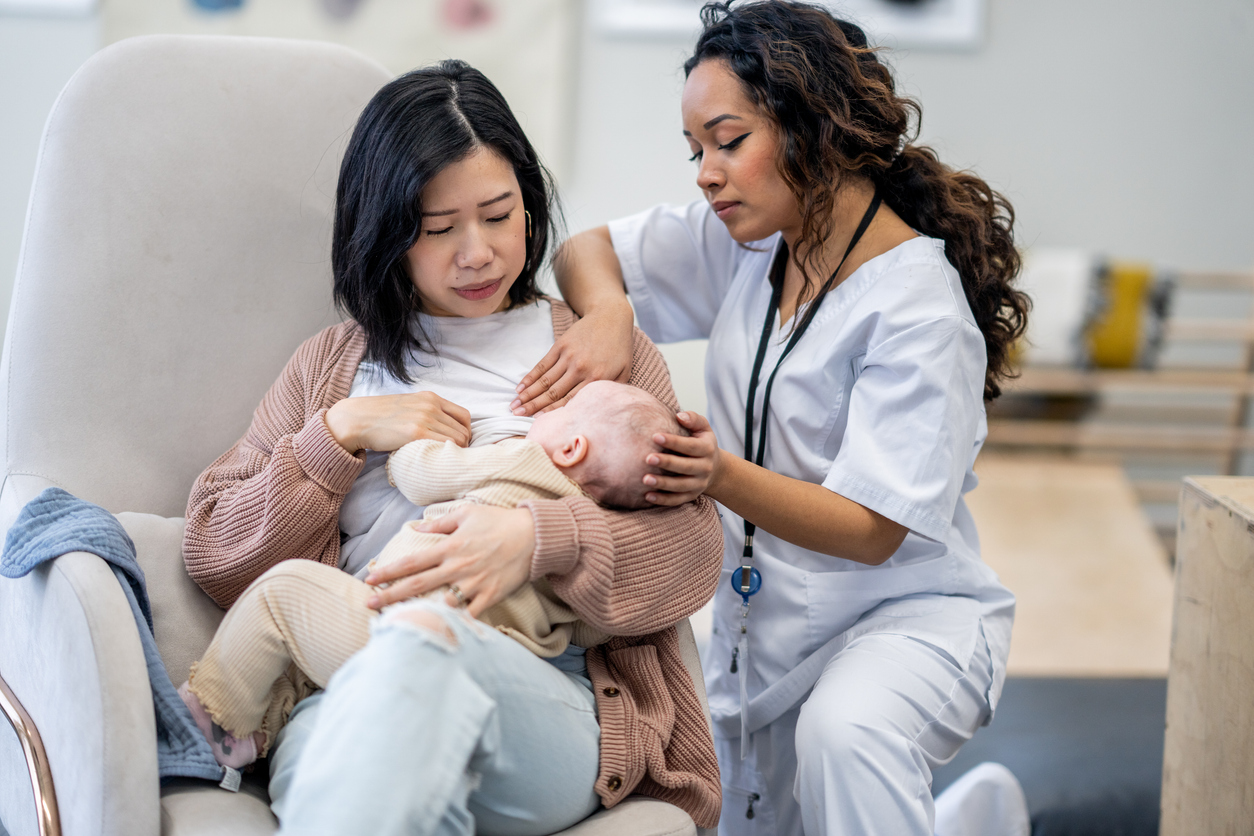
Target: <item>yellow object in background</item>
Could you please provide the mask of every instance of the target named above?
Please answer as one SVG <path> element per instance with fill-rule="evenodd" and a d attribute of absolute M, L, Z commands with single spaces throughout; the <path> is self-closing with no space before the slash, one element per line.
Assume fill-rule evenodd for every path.
<path fill-rule="evenodd" d="M 1146 264 L 1110 262 L 1106 266 L 1100 279 L 1103 301 L 1100 311 L 1088 327 L 1086 336 L 1089 358 L 1094 366 L 1104 368 L 1128 368 L 1137 364 L 1149 309 L 1148 298 L 1152 288 L 1154 275 L 1152 267 Z"/>
<path fill-rule="evenodd" d="M 1010 345 L 1007 354 L 1007 361 L 1011 367 L 1017 371 L 1022 368 L 1028 349 L 1026 345 L 1026 337 L 1022 336 Z"/>

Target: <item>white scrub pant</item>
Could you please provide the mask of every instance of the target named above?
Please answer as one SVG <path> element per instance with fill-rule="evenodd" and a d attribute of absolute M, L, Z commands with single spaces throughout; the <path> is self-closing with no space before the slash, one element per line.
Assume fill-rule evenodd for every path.
<path fill-rule="evenodd" d="M 722 776 L 724 805 L 718 833 L 727 836 L 932 836 L 936 813 L 931 791 L 932 769 L 949 761 L 989 715 L 988 694 L 992 679 L 990 652 L 982 631 L 965 672 L 945 654 L 926 643 L 898 634 L 874 633 L 856 639 L 829 661 L 808 698 L 754 735 L 747 759 L 741 760 L 740 738 L 715 740 Z"/>

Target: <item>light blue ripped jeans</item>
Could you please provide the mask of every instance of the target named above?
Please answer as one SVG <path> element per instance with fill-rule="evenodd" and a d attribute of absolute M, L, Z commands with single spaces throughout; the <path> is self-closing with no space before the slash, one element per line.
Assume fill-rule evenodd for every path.
<path fill-rule="evenodd" d="M 452 631 L 453 639 L 395 617 L 395 608 L 376 619 L 369 643 L 332 677 L 326 690 L 299 703 L 278 738 L 271 759 L 271 797 L 282 836 L 346 836 L 360 834 L 539 836 L 566 829 L 596 811 L 601 804 L 593 788 L 598 773 L 600 730 L 589 680 L 539 658 L 508 637 L 443 604 L 425 601 L 410 605 L 440 615 Z"/>

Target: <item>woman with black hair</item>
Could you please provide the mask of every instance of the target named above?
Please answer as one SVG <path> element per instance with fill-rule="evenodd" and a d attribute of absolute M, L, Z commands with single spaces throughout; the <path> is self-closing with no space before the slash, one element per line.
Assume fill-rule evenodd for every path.
<path fill-rule="evenodd" d="M 718 580 L 721 545 L 713 502 L 703 499 L 674 508 L 614 512 L 585 495 L 521 502 L 517 507 L 463 506 L 422 527 L 448 536 L 443 543 L 370 572 L 369 564 L 403 524 L 424 514 L 388 483 L 387 454 L 418 438 L 473 446 L 527 433 L 531 420 L 510 413 L 518 381 L 575 321 L 569 307 L 540 295 L 535 280 L 553 229 L 550 179 L 502 96 L 485 77 L 462 62 L 451 61 L 404 75 L 381 88 L 362 113 L 343 160 L 337 193 L 332 259 L 337 301 L 350 318 L 302 344 L 258 408 L 248 433 L 198 478 L 188 504 L 184 554 L 189 573 L 220 605 L 229 606 L 259 575 L 284 560 L 312 559 L 362 577 L 376 589 L 339 604 L 387 610 L 371 622 L 369 641 L 314 695 L 300 676 L 286 677 L 276 700 L 296 705 L 270 752 L 272 804 L 285 834 L 549 834 L 638 792 L 671 801 L 705 827 L 717 822 L 720 798 L 713 744 L 673 626 L 707 602 Z M 509 637 L 473 619 L 527 583 L 543 584 L 586 622 L 614 639 L 544 660 Z M 643 334 L 633 337 L 628 381 L 678 409 L 663 361 Z"/>
<path fill-rule="evenodd" d="M 662 507 L 705 493 L 723 505 L 724 579 L 715 597 L 714 633 L 705 664 L 724 794 L 721 832 L 728 834 L 932 834 L 934 819 L 930 774 L 992 717 L 1004 677 L 1015 599 L 980 560 L 978 537 L 962 496 L 977 484 L 972 466 L 986 435 L 984 402 L 998 396 L 1011 344 L 1024 330 L 1028 301 L 1012 284 L 1019 269 L 1010 205 L 978 177 L 943 166 L 931 150 L 913 144 L 920 107 L 902 96 L 861 30 L 814 5 L 772 0 L 741 5 L 710 3 L 703 10 L 704 29 L 688 62 L 682 101 L 684 131 L 705 199 L 684 207 L 659 207 L 572 238 L 558 258 L 560 287 L 582 319 L 526 378 L 518 409 L 525 414 L 564 394 L 561 377 L 571 367 L 611 376 L 627 365 L 628 292 L 643 330 L 659 342 L 709 337 L 706 377 L 711 417 L 680 413 L 692 436 L 657 439 L 670 451 L 647 458 L 668 474 L 644 477 Z"/>

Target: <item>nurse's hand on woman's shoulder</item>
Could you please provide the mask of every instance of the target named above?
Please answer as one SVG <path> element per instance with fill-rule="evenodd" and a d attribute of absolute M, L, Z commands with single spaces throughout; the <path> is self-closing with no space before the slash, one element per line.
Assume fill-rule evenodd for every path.
<path fill-rule="evenodd" d="M 381 452 L 391 452 L 412 441 L 423 439 L 452 442 L 459 447 L 466 447 L 471 440 L 470 415 L 466 409 L 429 391 L 403 394 L 349 398 L 338 401 L 326 413 L 326 423 L 331 435 L 349 454 L 365 449 Z"/>
<path fill-rule="evenodd" d="M 644 475 L 644 483 L 652 489 L 645 498 L 656 505 L 672 506 L 691 501 L 707 491 L 720 477 L 722 469 L 719 446 L 713 430 L 705 417 L 692 411 L 678 412 L 677 417 L 683 427 L 689 431 L 690 436 L 658 433 L 653 439 L 665 452 L 648 454 L 645 464 L 664 472 Z"/>
<path fill-rule="evenodd" d="M 619 311 L 600 313 L 594 310 L 576 322 L 555 342 L 550 350 L 522 380 L 518 397 L 510 406 L 516 415 L 528 416 L 564 406 L 586 383 L 597 380 L 609 380 L 627 383 L 630 377 L 633 355 L 633 324 L 629 306 L 626 317 Z"/>

